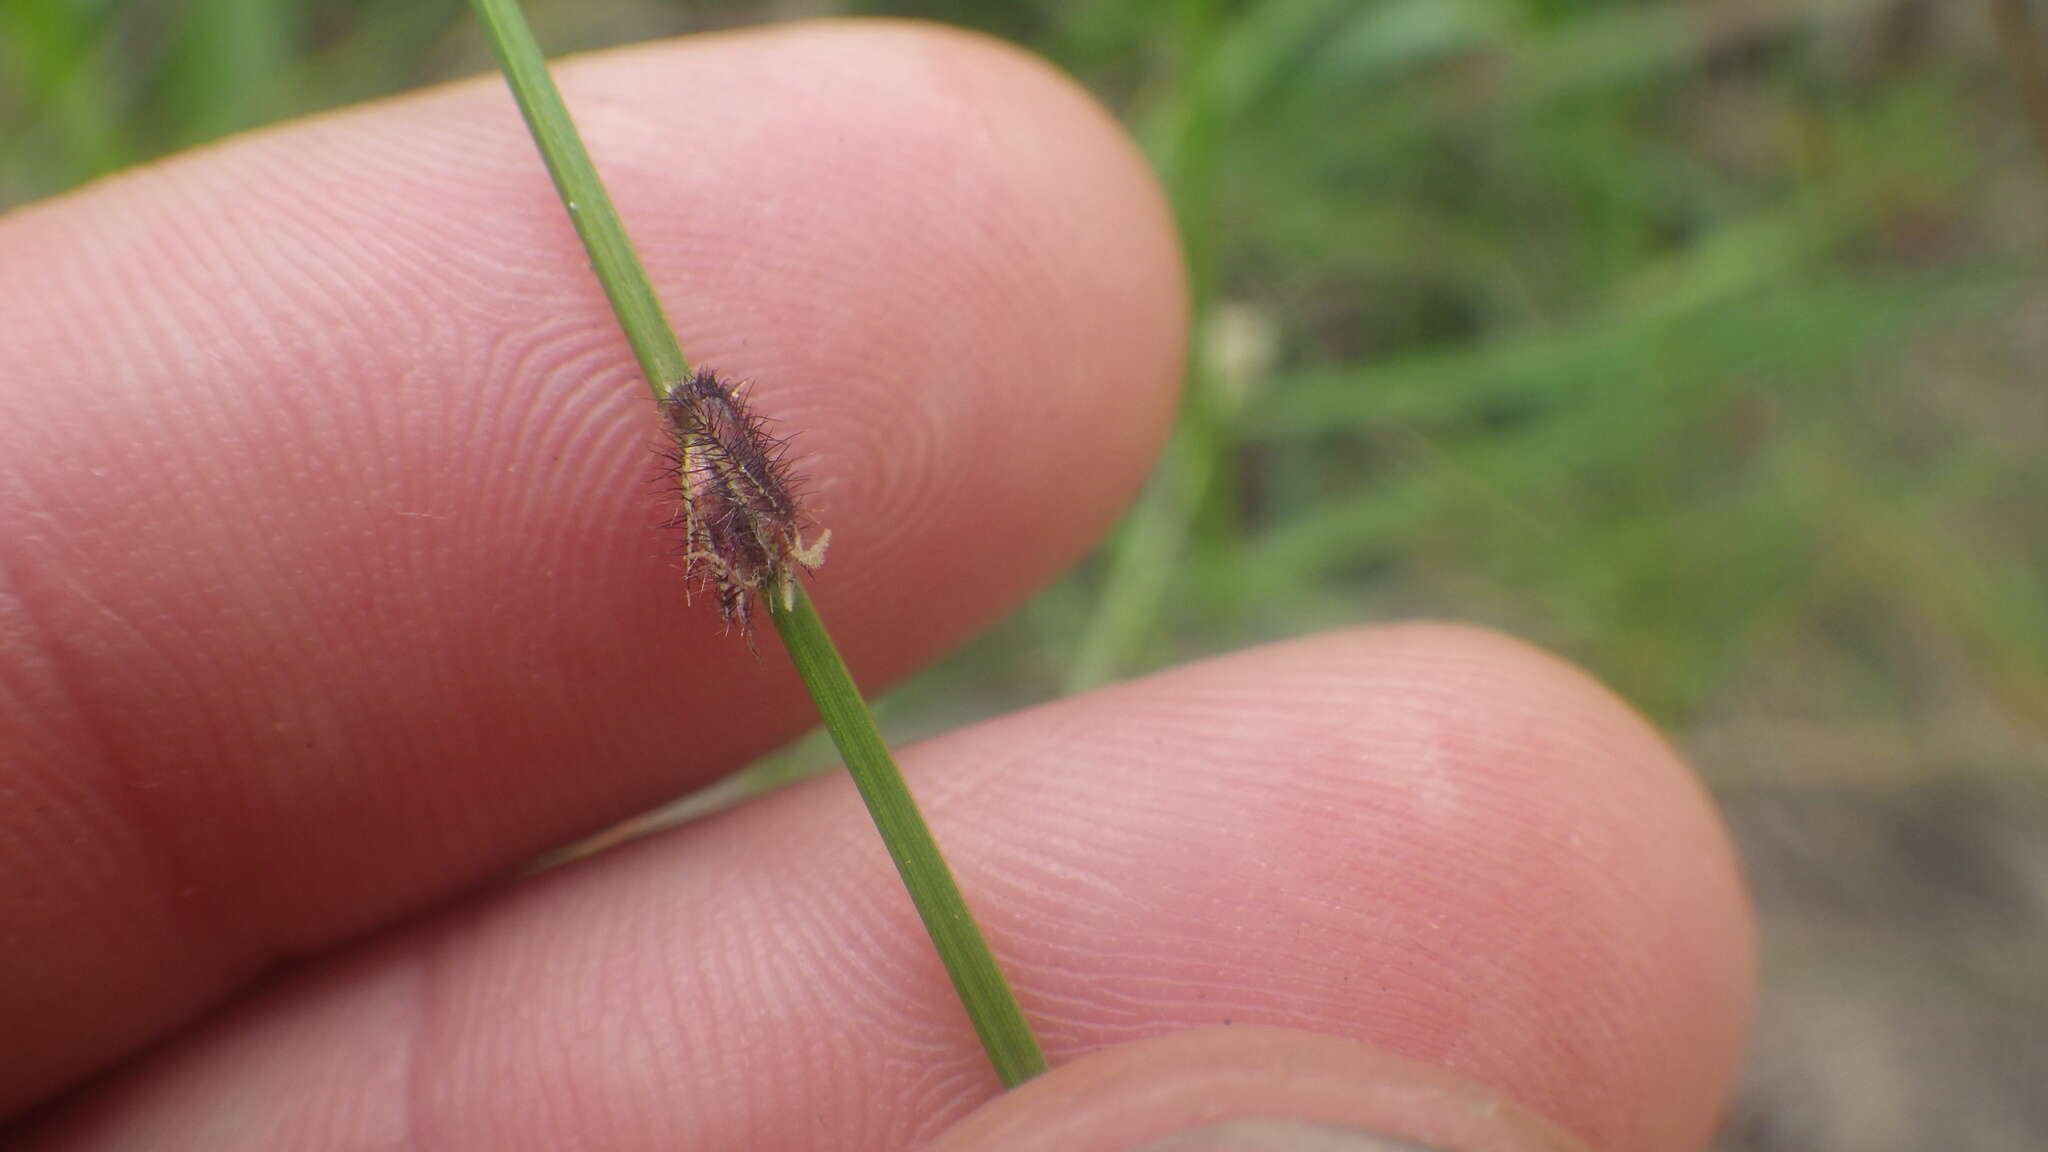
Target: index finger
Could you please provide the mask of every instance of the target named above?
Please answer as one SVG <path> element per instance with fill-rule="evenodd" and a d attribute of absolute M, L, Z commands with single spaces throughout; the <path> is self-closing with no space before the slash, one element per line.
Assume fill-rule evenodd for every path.
<path fill-rule="evenodd" d="M 0 950 L 0 1110 L 20 1105 L 162 1032 L 269 965 L 386 921 L 721 772 L 807 723 L 793 680 L 686 606 L 650 480 L 654 411 L 502 84 L 486 79 L 249 138 L 23 212 L 0 224 L 0 328 L 9 333 L 0 446 L 0 846 L 0 938 L 26 943 Z M 883 684 L 984 624 L 1079 554 L 1135 487 L 1163 430 L 1176 379 L 1183 310 L 1170 223 L 1140 162 L 1101 111 L 1042 67 L 984 41 L 899 26 L 826 26 L 651 46 L 568 64 L 562 83 L 683 340 L 698 361 L 759 383 L 759 406 L 794 431 L 835 545 L 816 594 L 865 684 Z"/>

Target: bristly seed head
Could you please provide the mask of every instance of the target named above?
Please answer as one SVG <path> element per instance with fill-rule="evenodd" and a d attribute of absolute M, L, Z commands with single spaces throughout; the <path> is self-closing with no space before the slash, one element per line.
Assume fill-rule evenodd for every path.
<path fill-rule="evenodd" d="M 672 447 L 665 453 L 681 502 L 671 525 L 683 529 L 686 575 L 716 591 L 721 616 L 751 639 L 752 599 L 766 598 L 792 606 L 796 568 L 815 569 L 823 563 L 830 532 L 805 545 L 799 534 L 807 519 L 801 500 L 802 480 L 788 463 L 786 441 L 767 432 L 766 421 L 748 408 L 745 385 L 729 386 L 708 368 L 671 385 L 659 404 Z"/>

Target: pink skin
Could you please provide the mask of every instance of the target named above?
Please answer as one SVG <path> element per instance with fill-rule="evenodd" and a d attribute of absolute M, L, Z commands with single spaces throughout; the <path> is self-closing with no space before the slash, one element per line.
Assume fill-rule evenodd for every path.
<path fill-rule="evenodd" d="M 665 565 L 651 452 L 658 424 L 502 87 L 490 78 L 255 135 L 0 220 L 0 486 L 0 1036 L 0 1110 L 19 1111 L 189 1027 L 13 1134 L 24 1147 L 352 1147 L 385 1135 L 423 1147 L 897 1147 L 931 1137 L 995 1092 L 851 790 L 830 778 L 553 875 L 484 888 L 525 859 L 721 773 L 808 723 L 781 658 L 756 663 Z M 1513 642 L 1454 629 L 1404 628 L 1270 648 L 980 726 L 908 752 L 905 764 L 1056 1061 L 1201 1024 L 1271 1025 L 1344 1035 L 1515 1099 L 1599 1149 L 1698 1149 L 1728 1082 L 1749 1000 L 1748 916 L 1724 837 L 1697 788 L 1657 738 L 1594 684 Z M 816 594 L 865 684 L 879 688 L 1000 615 L 1096 539 L 1140 481 L 1170 414 L 1185 319 L 1170 221 L 1139 160 L 1100 110 L 1041 66 L 984 41 L 898 25 L 823 25 L 650 46 L 568 64 L 562 81 L 687 349 L 759 387 L 758 404 L 793 429 L 834 547 Z M 1299 1081 L 1251 1032 L 1222 1030 L 1189 1042 Z M 1079 1115 L 1059 1093 L 1101 1054 L 998 1106 Z M 221 1006 L 287 959 L 295 973 Z"/>

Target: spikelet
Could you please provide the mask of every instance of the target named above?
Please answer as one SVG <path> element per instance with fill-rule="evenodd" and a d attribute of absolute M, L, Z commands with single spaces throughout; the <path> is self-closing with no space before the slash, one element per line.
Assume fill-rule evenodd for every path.
<path fill-rule="evenodd" d="M 765 419 L 749 410 L 746 385 L 730 386 L 708 368 L 670 386 L 659 405 L 670 444 L 665 455 L 680 503 L 671 524 L 683 531 L 685 574 L 694 582 L 715 592 L 721 617 L 750 639 L 753 602 L 757 599 L 793 606 L 797 568 L 816 569 L 823 563 L 829 531 L 805 545 L 800 534 L 807 521 L 802 502 L 802 480 L 789 464 L 787 442 L 768 432 Z"/>

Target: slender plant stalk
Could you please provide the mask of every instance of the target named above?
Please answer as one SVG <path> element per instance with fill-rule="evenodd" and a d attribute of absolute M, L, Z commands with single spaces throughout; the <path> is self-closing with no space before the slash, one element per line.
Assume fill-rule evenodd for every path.
<path fill-rule="evenodd" d="M 1045 1061 L 853 680 L 804 590 L 799 585 L 788 608 L 776 597 L 764 598 L 794 665 L 853 778 L 1000 1080 L 1009 1088 L 1045 1070 Z M 472 0 L 534 139 L 651 389 L 658 400 L 691 373 L 646 275 L 547 70 L 545 62 L 515 0 Z"/>
<path fill-rule="evenodd" d="M 773 621 L 861 795 L 962 1001 L 984 1048 L 1004 1085 L 1010 1088 L 1046 1070 L 1045 1061 L 883 739 L 872 716 L 809 599 L 800 592 L 792 609 L 772 609 Z"/>
<path fill-rule="evenodd" d="M 667 387 L 690 376 L 690 370 L 648 278 L 551 77 L 539 47 L 515 0 L 473 0 L 472 6 L 486 27 L 487 35 L 527 125 L 614 312 L 639 363 L 642 376 L 657 400 L 665 397 Z"/>

